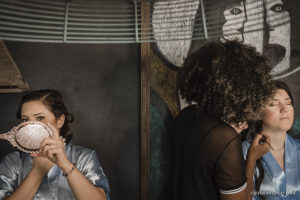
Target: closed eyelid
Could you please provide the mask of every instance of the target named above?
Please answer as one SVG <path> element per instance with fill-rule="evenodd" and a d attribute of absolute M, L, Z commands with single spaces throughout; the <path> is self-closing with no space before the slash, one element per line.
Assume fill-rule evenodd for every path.
<path fill-rule="evenodd" d="M 268 104 L 278 103 L 278 100 L 273 99 L 273 100 L 268 101 Z"/>
<path fill-rule="evenodd" d="M 271 100 L 268 101 L 270 102 L 277 102 L 279 101 L 275 99 L 271 99 Z"/>

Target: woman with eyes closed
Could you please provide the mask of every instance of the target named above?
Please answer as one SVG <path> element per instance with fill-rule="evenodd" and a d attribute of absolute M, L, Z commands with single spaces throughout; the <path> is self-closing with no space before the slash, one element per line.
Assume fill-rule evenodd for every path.
<path fill-rule="evenodd" d="M 18 151 L 9 154 L 0 162 L 0 199 L 19 200 L 33 199 L 62 200 L 76 199 L 81 200 L 91 199 L 104 200 L 109 200 L 109 184 L 100 164 L 95 151 L 69 143 L 72 137 L 72 133 L 68 125 L 73 119 L 73 115 L 69 113 L 59 92 L 54 90 L 45 89 L 31 92 L 22 97 L 17 113 L 17 117 L 23 121 L 40 121 L 52 127 L 53 132 L 53 136 L 44 140 L 40 147 L 40 153 L 36 154 L 30 154 Z"/>
<path fill-rule="evenodd" d="M 278 81 L 274 81 L 275 91 L 272 98 L 269 99 L 266 104 L 263 111 L 262 121 L 254 123 L 251 126 L 249 123 L 249 131 L 248 133 L 249 139 L 242 143 L 244 156 L 249 161 L 256 162 L 256 167 L 252 169 L 254 173 L 253 181 L 254 180 L 252 193 L 253 199 L 278 200 L 290 200 L 300 199 L 300 176 L 299 172 L 300 164 L 300 140 L 292 138 L 289 130 L 290 130 L 293 124 L 294 118 L 293 98 L 289 88 L 284 82 Z M 270 151 L 265 154 L 261 152 L 257 151 L 258 148 L 251 148 L 262 144 L 254 144 L 249 148 L 252 139 L 257 133 L 265 136 L 270 147 Z"/>

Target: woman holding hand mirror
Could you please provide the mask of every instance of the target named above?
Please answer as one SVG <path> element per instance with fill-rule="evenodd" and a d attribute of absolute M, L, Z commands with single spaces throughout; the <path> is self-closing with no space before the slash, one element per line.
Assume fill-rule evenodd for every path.
<path fill-rule="evenodd" d="M 17 151 L 9 154 L 0 162 L 0 199 L 56 199 L 60 200 L 71 199 L 90 199 L 109 200 L 109 184 L 100 164 L 95 151 L 69 143 L 72 137 L 72 133 L 68 125 L 68 123 L 73 121 L 73 116 L 69 113 L 59 92 L 58 91 L 46 89 L 47 90 L 39 90 L 31 92 L 22 97 L 17 113 L 17 117 L 24 121 L 39 121 L 48 126 L 52 131 L 52 137 L 45 138 L 40 146 L 40 151 L 37 153 L 28 153 Z"/>

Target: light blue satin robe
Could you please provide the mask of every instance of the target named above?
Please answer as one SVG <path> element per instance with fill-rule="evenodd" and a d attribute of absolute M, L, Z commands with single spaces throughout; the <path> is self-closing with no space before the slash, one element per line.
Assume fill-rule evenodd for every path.
<path fill-rule="evenodd" d="M 32 168 L 32 159 L 29 154 L 17 151 L 5 156 L 2 160 L 0 164 L 0 198 L 1 200 L 10 195 L 22 182 L 26 176 Z M 107 177 L 105 175 L 100 164 L 95 151 L 79 146 L 73 145 L 69 143 L 65 146 L 65 151 L 68 158 L 72 163 L 76 163 L 77 168 L 81 171 L 90 182 L 96 186 L 104 189 L 106 193 L 107 200 L 109 200 L 109 196 L 108 194 L 110 190 Z M 62 174 L 63 173 L 61 169 L 55 165 L 50 170 L 43 180 L 34 198 L 32 199 L 36 200 L 40 199 L 45 200 L 68 200 L 75 199 L 73 195 L 66 179 Z"/>
<path fill-rule="evenodd" d="M 284 172 L 273 156 L 271 152 L 266 153 L 262 158 L 262 163 L 264 170 L 264 179 L 260 187 L 260 194 L 268 200 L 300 200 L 300 141 L 291 137 L 287 133 L 285 144 L 284 163 L 285 168 Z M 250 145 L 250 141 L 246 141 L 242 143 L 244 156 L 246 159 L 247 152 Z M 257 194 L 256 196 L 254 191 L 253 200 L 261 199 Z M 256 167 L 255 173 L 258 174 L 258 170 Z"/>

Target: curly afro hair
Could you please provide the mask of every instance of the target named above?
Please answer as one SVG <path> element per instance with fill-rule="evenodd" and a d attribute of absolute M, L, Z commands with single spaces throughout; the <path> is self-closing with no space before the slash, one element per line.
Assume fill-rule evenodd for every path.
<path fill-rule="evenodd" d="M 195 102 L 198 106 L 202 108 L 207 112 L 212 114 L 230 124 L 237 124 L 244 121 L 259 119 L 262 107 L 273 91 L 273 86 L 270 73 L 271 68 L 267 63 L 266 58 L 260 54 L 252 47 L 243 44 L 237 41 L 219 42 L 209 42 L 187 58 L 182 69 L 179 71 L 178 78 L 177 88 L 182 97 L 189 103 Z"/>

